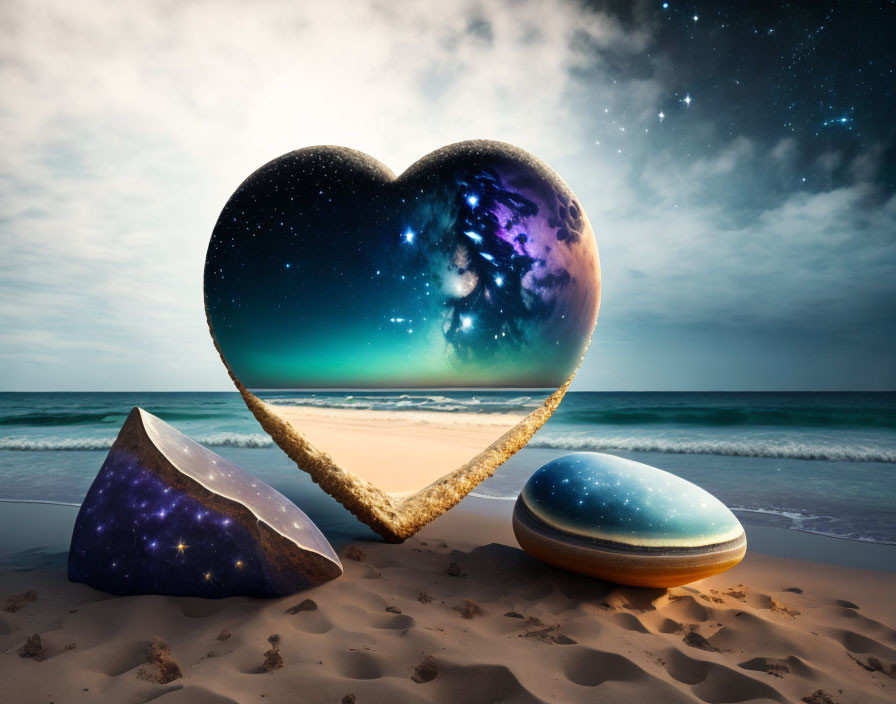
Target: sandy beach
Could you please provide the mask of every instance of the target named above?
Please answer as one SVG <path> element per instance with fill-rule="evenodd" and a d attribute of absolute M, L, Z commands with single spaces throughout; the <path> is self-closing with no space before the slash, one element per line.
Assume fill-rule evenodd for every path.
<path fill-rule="evenodd" d="M 362 539 L 338 545 L 346 569 L 343 577 L 321 587 L 279 600 L 226 599 L 221 601 L 153 596 L 114 598 L 82 585 L 68 583 L 61 564 L 34 570 L 3 570 L 0 580 L 0 700 L 7 702 L 315 702 L 759 702 L 863 703 L 892 701 L 896 688 L 895 573 L 779 558 L 752 550 L 738 567 L 721 575 L 671 590 L 621 587 L 555 570 L 534 561 L 517 547 L 505 515 L 494 515 L 494 503 L 471 498 L 400 546 Z M 851 543 L 768 528 L 757 534 L 757 544 L 781 544 L 780 536 L 825 541 L 827 555 L 850 550 Z M 877 545 L 871 559 L 888 559 L 896 548 Z M 149 649 L 154 637 L 162 638 L 171 651 Z"/>
<path fill-rule="evenodd" d="M 527 413 L 453 413 L 418 411 L 383 411 L 364 409 L 353 410 L 265 404 L 268 409 L 288 422 L 316 448 L 330 455 L 335 464 L 369 481 L 382 490 L 398 498 L 421 489 L 443 476 L 461 467 L 526 418 Z"/>

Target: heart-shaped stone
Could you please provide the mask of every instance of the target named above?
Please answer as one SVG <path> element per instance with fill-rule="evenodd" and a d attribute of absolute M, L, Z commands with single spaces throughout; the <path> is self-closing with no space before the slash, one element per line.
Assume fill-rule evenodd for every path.
<path fill-rule="evenodd" d="M 241 184 L 223 209 L 212 234 L 205 265 L 206 314 L 215 344 L 246 404 L 275 442 L 330 495 L 388 540 L 401 541 L 456 504 L 531 438 L 557 408 L 586 350 L 596 321 L 600 295 L 599 261 L 593 233 L 584 211 L 564 182 L 546 164 L 518 148 L 492 141 L 468 141 L 445 147 L 422 158 L 399 177 L 368 155 L 341 147 L 315 147 L 293 151 L 264 165 Z M 545 388 L 545 402 L 530 413 L 460 415 L 426 412 L 335 411 L 265 402 L 253 390 L 460 388 L 475 389 Z"/>

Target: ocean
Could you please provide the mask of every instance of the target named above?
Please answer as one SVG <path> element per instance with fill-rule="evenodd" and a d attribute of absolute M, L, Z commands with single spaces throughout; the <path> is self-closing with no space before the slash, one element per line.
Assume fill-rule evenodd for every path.
<path fill-rule="evenodd" d="M 670 471 L 707 489 L 733 509 L 744 523 L 782 527 L 854 540 L 896 544 L 896 393 L 640 393 L 570 392 L 552 418 L 524 449 L 475 490 L 474 495 L 499 502 L 515 500 L 526 479 L 542 463 L 567 451 L 594 450 L 620 455 Z M 263 432 L 235 392 L 212 393 L 0 393 L 0 500 L 80 503 L 130 409 L 137 404 L 260 477 L 294 500 L 327 532 L 365 534 L 369 531 L 302 474 Z M 404 412 L 416 410 L 475 413 L 525 412 L 538 406 L 545 395 L 530 391 L 274 392 L 259 394 L 269 402 Z"/>

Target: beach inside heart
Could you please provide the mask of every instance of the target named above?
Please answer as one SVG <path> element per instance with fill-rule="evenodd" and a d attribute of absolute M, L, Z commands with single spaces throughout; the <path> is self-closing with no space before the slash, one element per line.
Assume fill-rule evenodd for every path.
<path fill-rule="evenodd" d="M 354 404 L 341 395 L 310 396 L 295 403 L 285 403 L 277 397 L 269 398 L 261 394 L 269 410 L 301 432 L 314 447 L 324 449 L 336 464 L 366 479 L 396 500 L 403 499 L 464 465 L 524 420 L 533 406 L 538 406 L 552 390 L 547 390 L 538 401 L 526 395 L 513 411 L 481 412 L 446 410 L 457 406 L 446 399 L 442 410 L 411 410 L 415 402 L 425 405 L 426 393 L 395 394 L 393 402 L 389 397 L 375 396 L 373 402 Z M 436 392 L 428 398 L 440 398 Z"/>
<path fill-rule="evenodd" d="M 525 443 L 552 413 L 580 362 L 596 320 L 600 294 L 599 262 L 593 232 L 579 203 L 561 179 L 537 158 L 507 144 L 478 141 L 455 144 L 426 156 L 397 178 L 377 160 L 342 147 L 315 147 L 286 154 L 257 170 L 237 189 L 221 213 L 210 241 L 205 268 L 206 312 L 214 341 L 247 405 L 278 444 L 325 489 L 345 504 L 376 505 L 387 523 L 409 507 L 399 505 L 433 483 L 462 470 L 464 481 L 453 475 L 453 499 L 444 483 L 431 511 L 444 512 Z M 414 407 L 387 409 L 323 406 L 307 401 L 314 389 L 384 389 L 412 394 L 457 389 L 531 389 L 532 406 L 491 413 L 455 413 L 456 409 Z M 297 391 L 297 400 L 263 398 L 276 389 Z"/>

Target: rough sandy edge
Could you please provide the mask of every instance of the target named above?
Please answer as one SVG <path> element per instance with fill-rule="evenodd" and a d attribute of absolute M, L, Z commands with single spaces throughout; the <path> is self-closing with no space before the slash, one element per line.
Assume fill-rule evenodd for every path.
<path fill-rule="evenodd" d="M 263 402 L 242 385 L 228 367 L 228 372 L 248 407 L 264 429 L 287 455 L 318 484 L 359 519 L 390 542 L 400 542 L 415 534 L 425 525 L 453 507 L 483 481 L 492 475 L 499 466 L 525 446 L 534 433 L 543 426 L 559 405 L 574 377 L 575 373 L 537 409 L 468 462 L 419 491 L 398 502 L 368 481 L 337 465 L 328 454 L 315 448 L 297 429 L 271 412 Z"/>
<path fill-rule="evenodd" d="M 565 395 L 590 346 L 590 337 L 576 368 L 567 380 L 536 409 L 510 430 L 464 465 L 398 502 L 370 482 L 336 464 L 328 454 L 316 448 L 294 427 L 270 411 L 265 403 L 246 388 L 232 371 L 219 345 L 206 310 L 209 331 L 216 349 L 229 375 L 250 411 L 278 446 L 327 493 L 338 501 L 359 520 L 369 526 L 389 542 L 399 543 L 418 532 L 425 525 L 454 507 L 479 484 L 492 475 L 498 467 L 526 445 L 533 435 L 551 417 Z"/>
<path fill-rule="evenodd" d="M 398 502 L 370 482 L 335 463 L 327 453 L 314 447 L 296 428 L 270 411 L 265 403 L 246 388 L 232 371 L 219 345 L 206 310 L 207 322 L 214 345 L 231 379 L 248 407 L 263 428 L 280 448 L 327 493 L 338 501 L 359 520 L 367 525 L 389 542 L 400 543 L 416 533 L 425 525 L 454 507 L 478 485 L 493 474 L 497 468 L 525 446 L 537 430 L 541 428 L 558 407 L 579 369 L 591 343 L 589 338 L 578 364 L 568 379 L 535 410 L 467 463 Z"/>

